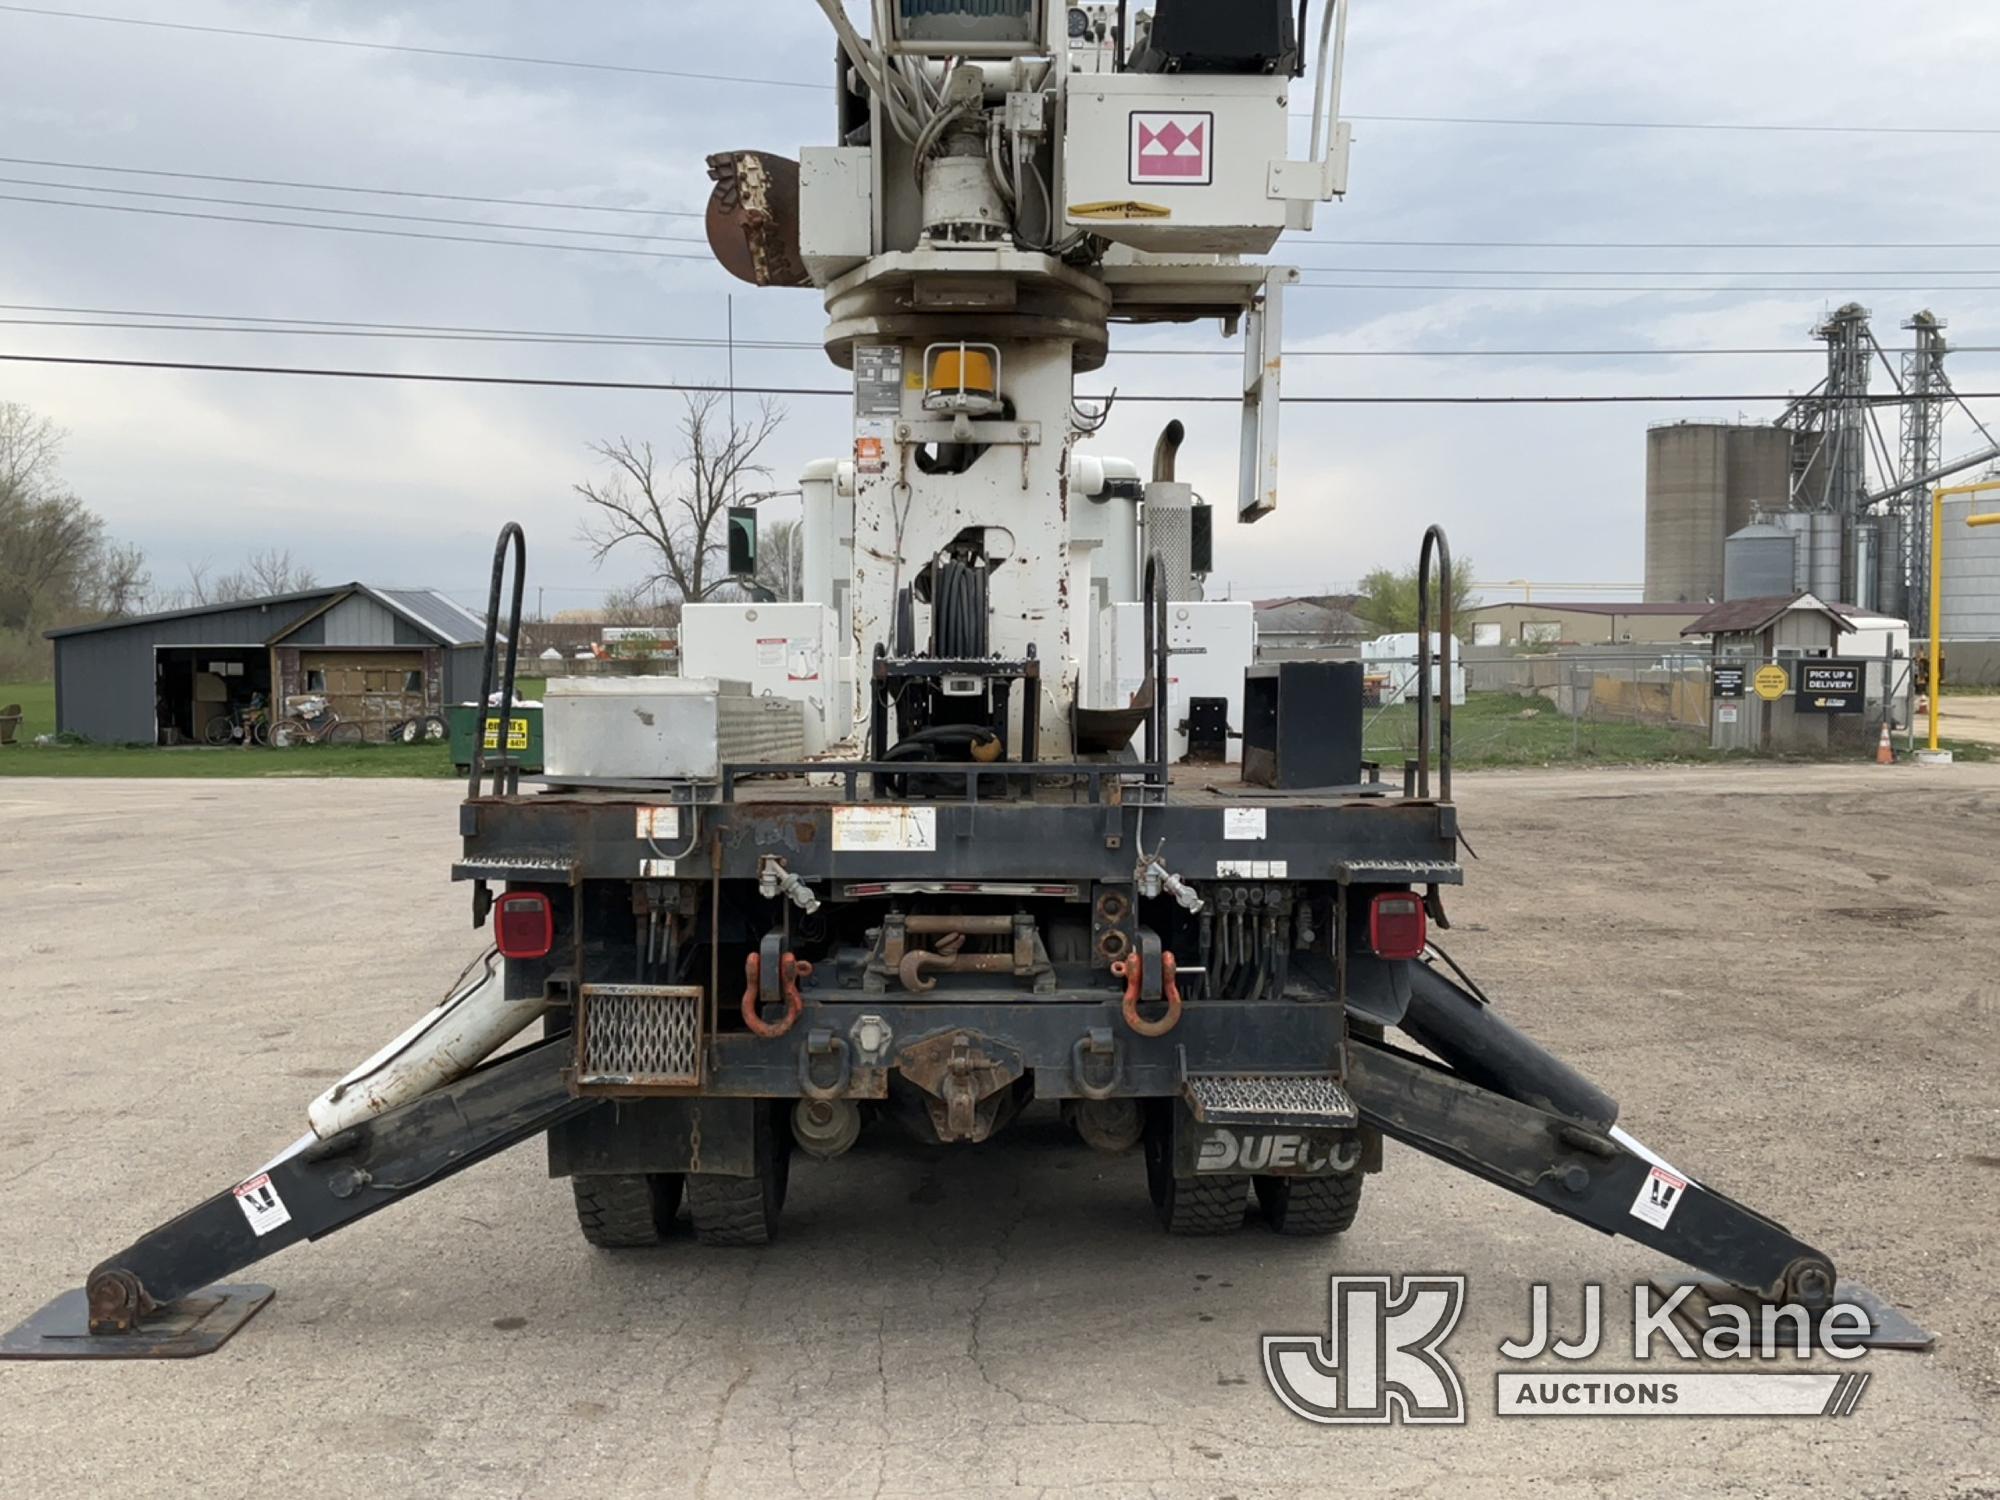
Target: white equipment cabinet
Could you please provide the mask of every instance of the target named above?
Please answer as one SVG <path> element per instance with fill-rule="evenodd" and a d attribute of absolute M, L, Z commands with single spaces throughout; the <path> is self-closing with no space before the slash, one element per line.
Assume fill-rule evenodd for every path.
<path fill-rule="evenodd" d="M 723 763 L 796 762 L 804 756 L 803 705 L 795 699 L 756 695 L 741 681 L 670 677 L 609 677 L 551 679 L 544 694 L 546 773 L 555 778 L 717 780 Z"/>
<path fill-rule="evenodd" d="M 746 682 L 753 695 L 792 699 L 804 704 L 804 752 L 813 756 L 848 736 L 851 729 L 848 696 L 840 690 L 837 611 L 823 604 L 703 604 L 684 607 L 681 626 L 682 670 L 689 677 Z"/>
<path fill-rule="evenodd" d="M 1186 754 L 1187 736 L 1180 727 L 1187 719 L 1189 699 L 1197 697 L 1224 698 L 1229 703 L 1228 722 L 1233 731 L 1243 729 L 1244 677 L 1255 656 L 1254 606 L 1248 602 L 1187 602 L 1168 605 L 1168 694 L 1169 754 L 1176 762 Z M 1138 603 L 1116 603 L 1101 612 L 1097 646 L 1095 707 L 1124 707 L 1145 678 L 1145 606 Z M 1226 759 L 1241 762 L 1242 741 L 1231 738 Z"/>

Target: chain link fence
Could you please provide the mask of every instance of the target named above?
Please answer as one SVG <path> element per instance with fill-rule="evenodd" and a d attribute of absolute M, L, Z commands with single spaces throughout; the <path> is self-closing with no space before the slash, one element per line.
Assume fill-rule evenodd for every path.
<path fill-rule="evenodd" d="M 1748 711 L 1744 704 L 1715 699 L 1710 656 L 1666 645 L 1651 651 L 1572 651 L 1465 659 L 1454 653 L 1454 760 L 1461 767 L 1551 764 L 1568 761 L 1611 763 L 1693 758 L 1709 753 L 1716 715 Z M 1416 754 L 1418 662 L 1413 658 L 1373 659 L 1363 664 L 1368 696 L 1363 753 L 1386 768 L 1398 767 Z M 1848 738 L 1877 736 L 1886 715 L 1892 734 L 1905 740 L 1916 717 L 1911 662 L 1898 657 L 1868 662 L 1866 715 L 1848 720 Z M 1436 659 L 1432 662 L 1433 693 L 1440 688 Z"/>

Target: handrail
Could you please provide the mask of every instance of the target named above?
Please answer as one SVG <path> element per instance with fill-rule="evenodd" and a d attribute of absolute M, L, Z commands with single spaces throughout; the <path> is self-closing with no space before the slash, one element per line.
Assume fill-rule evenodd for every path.
<path fill-rule="evenodd" d="M 511 715 L 515 689 L 526 564 L 524 532 L 518 523 L 509 522 L 502 528 L 497 539 L 490 583 L 479 693 L 479 710 L 472 742 L 468 796 L 478 797 L 485 767 L 484 740 L 492 709 L 500 600 L 510 542 L 515 560 L 504 677 L 499 686 L 501 731 L 495 739 L 499 757 L 493 772 L 493 796 L 509 794 L 518 787 L 518 768 L 509 762 L 505 729 Z"/>
<path fill-rule="evenodd" d="M 1168 669 L 1170 657 L 1168 638 L 1166 591 L 1164 585 L 1164 564 L 1156 551 L 1146 559 L 1143 593 L 1145 659 L 1154 683 L 1154 700 L 1146 718 L 1145 757 L 1154 783 L 1163 787 L 1169 783 L 1171 752 Z"/>
<path fill-rule="evenodd" d="M 1452 708 L 1453 582 L 1448 540 L 1442 526 L 1432 524 L 1425 533 L 1420 554 L 1417 597 L 1418 668 L 1417 677 L 1418 702 L 1417 797 L 1428 800 L 1430 793 L 1431 707 L 1430 592 L 1432 559 L 1435 550 L 1439 564 L 1440 599 L 1438 744 L 1441 800 L 1451 800 L 1452 742 Z"/>

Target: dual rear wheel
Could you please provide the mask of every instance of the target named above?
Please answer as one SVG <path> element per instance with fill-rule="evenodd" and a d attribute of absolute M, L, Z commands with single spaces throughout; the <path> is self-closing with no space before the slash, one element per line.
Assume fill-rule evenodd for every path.
<path fill-rule="evenodd" d="M 571 1178 L 579 1227 L 588 1243 L 607 1249 L 640 1248 L 662 1244 L 675 1235 L 678 1212 L 684 1202 L 696 1241 L 708 1245 L 731 1247 L 765 1245 L 774 1237 L 788 1187 L 791 1138 L 788 1126 L 775 1107 L 757 1111 L 753 1137 L 754 1175 L 741 1177 L 709 1173 L 580 1175 Z"/>
<path fill-rule="evenodd" d="M 1144 1144 L 1149 1194 L 1161 1224 L 1170 1235 L 1192 1237 L 1221 1235 L 1242 1228 L 1253 1191 L 1259 1215 L 1274 1232 L 1289 1237 L 1314 1237 L 1340 1234 L 1352 1226 L 1358 1216 L 1364 1175 L 1359 1168 L 1322 1178 L 1267 1175 L 1175 1175 L 1170 1111 L 1160 1108 L 1149 1115 Z"/>

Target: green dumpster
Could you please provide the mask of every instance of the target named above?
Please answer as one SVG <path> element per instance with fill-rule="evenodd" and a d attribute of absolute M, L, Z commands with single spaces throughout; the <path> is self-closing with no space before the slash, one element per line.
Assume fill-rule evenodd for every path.
<path fill-rule="evenodd" d="M 522 770 L 537 773 L 544 769 L 544 710 L 540 704 L 526 705 L 517 704 L 505 717 L 506 747 L 509 759 Z M 473 739 L 480 709 L 476 703 L 451 706 L 447 713 L 453 759 L 460 770 L 468 770 L 471 764 Z M 489 757 L 498 753 L 503 715 L 497 707 L 491 710 L 486 726 L 485 748 Z"/>

